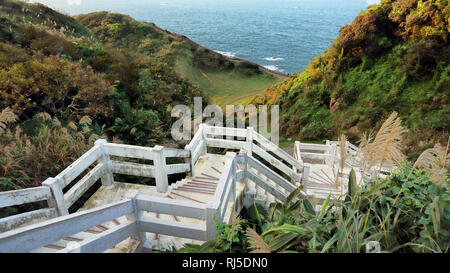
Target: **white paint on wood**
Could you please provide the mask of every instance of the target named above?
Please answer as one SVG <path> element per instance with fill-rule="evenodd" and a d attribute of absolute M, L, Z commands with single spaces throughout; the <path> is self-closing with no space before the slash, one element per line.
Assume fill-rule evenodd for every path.
<path fill-rule="evenodd" d="M 205 210 L 206 226 L 206 232 L 204 241 L 205 240 L 206 241 L 214 239 L 217 233 L 216 225 L 217 215 L 217 209 L 213 207 L 207 207 L 206 212 Z"/>
<path fill-rule="evenodd" d="M 166 165 L 167 173 L 168 174 L 172 174 L 183 173 L 187 172 L 191 170 L 190 164 L 182 163 L 177 163 L 179 164 L 174 164 Z"/>
<path fill-rule="evenodd" d="M 287 196 L 279 190 L 274 187 L 266 182 L 266 181 L 262 179 L 251 171 L 250 170 L 246 170 L 246 176 L 248 176 L 250 180 L 251 180 L 260 187 L 262 188 L 274 196 L 279 200 L 283 202 L 285 201 Z"/>
<path fill-rule="evenodd" d="M 254 145 L 253 149 L 254 153 L 258 155 L 271 164 L 271 165 L 284 173 L 295 180 L 298 181 L 300 177 L 294 170 L 290 168 L 280 161 L 256 145 Z"/>
<path fill-rule="evenodd" d="M 332 167 L 332 165 L 333 167 L 336 160 L 337 148 L 336 144 L 332 144 L 330 149 L 329 151 L 329 155 L 327 164 Z"/>
<path fill-rule="evenodd" d="M 309 153 L 303 152 L 302 151 L 301 156 L 304 159 L 321 160 L 328 160 L 330 156 L 329 154 L 313 153 Z"/>
<path fill-rule="evenodd" d="M 50 219 L 57 216 L 57 212 L 55 208 L 45 208 L 43 209 L 35 210 L 3 218 L 0 219 L 0 232 L 5 232 L 13 229 L 30 222 L 36 219 L 42 218 L 46 218 Z"/>
<path fill-rule="evenodd" d="M 247 160 L 249 166 L 256 169 L 256 170 L 260 172 L 274 182 L 289 192 L 291 192 L 296 189 L 295 185 L 294 185 L 275 172 L 252 157 L 248 157 Z"/>
<path fill-rule="evenodd" d="M 154 166 L 136 163 L 126 162 L 112 161 L 112 172 L 114 173 L 121 174 L 138 176 L 145 177 L 155 177 L 155 168 Z"/>
<path fill-rule="evenodd" d="M 225 192 L 224 193 L 225 188 L 227 185 L 231 176 L 231 170 L 234 165 L 234 159 L 236 156 L 236 154 L 231 152 L 227 152 L 226 157 L 225 165 L 222 171 L 218 185 L 212 202 L 216 204 L 217 204 L 217 206 L 221 205 Z"/>
<path fill-rule="evenodd" d="M 200 219 L 204 219 L 205 215 L 206 205 L 204 204 L 185 201 L 173 199 L 161 198 L 152 196 L 142 195 L 138 195 L 136 199 L 137 209 L 156 213 L 172 215 L 184 217 Z"/>
<path fill-rule="evenodd" d="M 235 200 L 235 198 L 233 201 L 232 197 L 236 195 L 234 195 L 235 191 L 234 184 L 234 179 L 230 179 L 230 180 L 227 184 L 222 198 L 219 204 L 218 211 L 218 218 L 222 220 L 224 220 L 224 217 L 229 203 L 231 199 L 234 204 Z"/>
<path fill-rule="evenodd" d="M 240 181 L 245 178 L 245 177 L 244 173 L 245 174 L 244 170 L 239 170 L 241 171 L 237 171 L 236 174 L 236 179 L 234 180 L 239 181 Z"/>
<path fill-rule="evenodd" d="M 74 162 L 65 169 L 55 178 L 60 179 L 61 183 L 61 188 L 64 189 L 68 185 L 91 165 L 100 158 L 101 154 L 101 146 L 95 146 L 84 154 Z"/>
<path fill-rule="evenodd" d="M 294 158 L 300 162 L 301 166 L 305 165 L 304 164 L 301 156 L 300 141 L 296 141 L 294 145 Z"/>
<path fill-rule="evenodd" d="M 140 159 L 149 160 L 153 160 L 154 156 L 153 148 L 130 145 L 120 144 L 107 143 L 106 145 L 105 143 L 105 149 L 106 153 L 112 156 L 126 157 Z"/>
<path fill-rule="evenodd" d="M 199 157 L 206 154 L 205 152 L 206 148 L 206 145 L 204 140 L 201 140 L 198 145 L 199 146 L 194 147 L 192 151 L 192 156 L 191 160 L 192 160 L 191 166 L 192 164 L 192 169 L 190 170 L 194 171 L 195 168 L 194 167 Z M 195 175 L 194 173 L 193 175 Z"/>
<path fill-rule="evenodd" d="M 251 156 L 252 156 L 253 147 L 253 143 L 254 131 L 252 127 L 248 127 L 246 133 L 246 146 L 247 154 Z"/>
<path fill-rule="evenodd" d="M 157 219 L 144 216 L 138 223 L 138 232 L 149 232 L 159 234 L 167 235 L 176 237 L 185 238 L 204 241 L 206 237 L 206 229 L 205 225 L 182 222 L 169 221 L 161 219 Z"/>
<path fill-rule="evenodd" d="M 55 205 L 58 212 L 60 216 L 69 214 L 68 210 L 68 206 L 65 201 L 62 189 L 62 184 L 63 184 L 60 178 L 47 178 L 42 184 L 42 185 L 50 188 L 53 196 L 53 200 L 51 204 Z"/>
<path fill-rule="evenodd" d="M 206 141 L 206 145 L 210 147 L 224 148 L 231 149 L 247 149 L 247 145 L 246 142 L 242 141 L 238 141 L 221 139 L 216 139 L 206 138 L 205 141 Z"/>
<path fill-rule="evenodd" d="M 101 179 L 102 185 L 106 186 L 110 186 L 114 183 L 114 179 L 112 173 L 112 162 L 111 162 L 109 154 L 108 155 L 106 151 L 105 144 L 108 142 L 104 139 L 100 139 L 96 141 L 95 142 L 95 146 L 99 146 L 100 148 L 101 155 L 98 160 L 100 165 L 101 163 L 103 166 L 104 171 L 101 177 Z"/>
<path fill-rule="evenodd" d="M 300 149 L 303 150 L 309 150 L 324 151 L 328 151 L 330 147 L 330 146 L 322 144 L 317 144 L 301 143 L 300 145 Z"/>
<path fill-rule="evenodd" d="M 94 185 L 96 181 L 101 178 L 101 177 L 105 171 L 104 168 L 104 164 L 100 163 L 94 168 L 85 176 L 72 187 L 69 191 L 64 194 L 64 198 L 67 205 L 69 207 L 77 201 L 88 189 Z"/>
<path fill-rule="evenodd" d="M 44 186 L 29 188 L 25 189 L 10 191 L 0 192 L 0 208 L 29 203 L 46 200 L 52 197 L 51 192 L 49 188 Z"/>
<path fill-rule="evenodd" d="M 193 138 L 189 144 L 185 146 L 185 149 L 190 150 L 192 151 L 198 144 L 203 138 L 203 129 L 201 128 L 199 128 L 195 134 Z"/>
<path fill-rule="evenodd" d="M 166 160 L 164 156 L 163 155 L 163 151 L 164 147 L 160 146 L 155 146 L 154 148 L 155 156 L 153 161 L 154 163 L 155 177 L 157 190 L 159 193 L 163 193 L 167 192 L 168 188 L 168 182 Z"/>
<path fill-rule="evenodd" d="M 310 177 L 311 167 L 309 165 L 305 165 L 303 169 L 302 182 L 303 187 L 304 185 L 304 190 L 307 190 L 307 185 Z"/>
<path fill-rule="evenodd" d="M 227 127 L 209 126 L 205 126 L 206 135 L 207 134 L 223 136 L 244 137 L 246 137 L 246 129 L 240 128 Z"/>
<path fill-rule="evenodd" d="M 293 167 L 297 167 L 299 169 L 303 168 L 302 167 L 302 166 L 298 161 L 285 151 L 276 145 L 272 142 L 265 138 L 261 135 L 257 133 L 255 133 L 255 138 L 258 143 L 260 143 L 261 147 L 267 151 L 273 152 L 276 155 L 280 158 L 284 160 Z"/>
<path fill-rule="evenodd" d="M 190 156 L 190 152 L 185 150 L 169 148 L 164 148 L 163 151 L 163 156 L 167 158 L 167 157 L 171 157 L 180 158 L 188 157 Z"/>
<path fill-rule="evenodd" d="M 35 249 L 57 241 L 95 226 L 134 212 L 132 200 L 124 200 L 117 203 L 98 207 L 93 209 L 59 217 L 43 222 L 6 232 L 0 234 L 0 252 L 28 252 Z"/>
<path fill-rule="evenodd" d="M 133 236 L 137 231 L 137 226 L 136 222 L 133 222 L 122 225 L 113 227 L 101 233 L 101 235 L 79 243 L 73 243 L 71 247 L 70 247 L 57 252 L 61 253 L 100 253 L 105 251 L 113 247 L 127 238 Z"/>

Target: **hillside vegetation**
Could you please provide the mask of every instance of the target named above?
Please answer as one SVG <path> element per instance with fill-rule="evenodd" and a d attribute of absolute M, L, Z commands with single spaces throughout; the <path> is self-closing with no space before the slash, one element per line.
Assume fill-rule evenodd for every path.
<path fill-rule="evenodd" d="M 354 142 L 363 132 L 380 126 L 380 121 L 384 119 L 393 111 L 397 111 L 409 129 L 409 136 L 405 138 L 412 156 L 417 156 L 418 151 L 433 146 L 436 141 L 446 143 L 450 128 L 450 51 L 449 42 L 450 20 L 450 7 L 447 0 L 383 0 L 380 4 L 371 6 L 355 18 L 354 22 L 341 28 L 339 35 L 329 48 L 310 62 L 306 70 L 266 89 L 265 94 L 255 99 L 254 103 L 280 104 L 281 114 L 280 122 L 282 133 L 288 137 L 294 137 L 304 140 L 315 140 L 335 137 L 341 133 L 348 134 Z"/>
<path fill-rule="evenodd" d="M 188 81 L 210 98 L 212 103 L 223 104 L 237 96 L 257 91 L 262 92 L 267 86 L 280 81 L 280 76 L 276 76 L 262 69 L 257 65 L 246 61 L 230 59 L 224 56 L 197 44 L 186 37 L 163 30 L 153 24 L 136 21 L 129 16 L 118 14 L 111 14 L 104 12 L 98 12 L 85 15 L 74 16 L 77 20 L 90 29 L 100 41 L 112 47 L 134 50 L 146 56 L 151 56 L 168 64 L 182 78 Z"/>
<path fill-rule="evenodd" d="M 239 94 L 238 87 L 246 85 L 242 92 L 261 90 L 278 79 L 247 61 L 230 60 L 221 55 L 197 45 L 185 37 L 167 32 L 150 23 L 139 22 L 126 15 L 99 12 L 71 17 L 55 11 L 41 4 L 30 4 L 14 0 L 0 0 L 0 190 L 16 189 L 38 185 L 48 177 L 55 176 L 88 149 L 97 138 L 106 138 L 115 142 L 139 145 L 152 146 L 156 144 L 181 145 L 170 143 L 170 130 L 173 120 L 170 115 L 171 107 L 179 104 L 192 105 L 194 96 L 202 96 L 205 104 L 209 102 L 208 97 L 223 93 Z M 203 83 L 202 74 L 211 81 Z"/>

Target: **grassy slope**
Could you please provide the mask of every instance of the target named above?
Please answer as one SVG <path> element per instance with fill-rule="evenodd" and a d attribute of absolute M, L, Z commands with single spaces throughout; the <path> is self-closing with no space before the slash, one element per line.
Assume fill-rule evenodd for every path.
<path fill-rule="evenodd" d="M 105 12 L 79 15 L 74 18 L 89 27 L 98 39 L 111 45 L 129 49 L 134 48 L 139 52 L 148 56 L 162 58 L 175 68 L 176 73 L 195 85 L 208 96 L 213 102 L 221 105 L 244 95 L 258 91 L 262 92 L 268 86 L 281 80 L 282 76 L 270 73 L 256 66 L 249 65 L 241 69 L 239 65 L 246 61 L 232 60 L 199 45 L 183 36 L 166 31 L 150 23 L 138 22 L 130 17 L 118 14 L 109 14 Z M 111 32 L 116 32 L 112 36 Z"/>
<path fill-rule="evenodd" d="M 306 70 L 266 90 L 264 95 L 255 99 L 253 103 L 270 103 L 281 104 L 281 127 L 284 136 L 313 140 L 336 137 L 340 133 L 346 133 L 355 141 L 361 133 L 378 127 L 381 120 L 385 119 L 392 111 L 397 111 L 404 122 L 410 130 L 407 136 L 407 143 L 414 152 L 429 147 L 436 141 L 441 141 L 445 144 L 449 136 L 450 124 L 450 60 L 448 36 L 449 5 L 447 0 L 417 1 L 388 1 L 384 0 L 380 5 L 373 6 L 356 18 L 353 24 L 344 27 L 330 49 L 312 60 Z M 336 109 L 331 110 L 331 105 L 336 102 Z"/>
<path fill-rule="evenodd" d="M 200 90 L 202 90 L 210 96 L 211 102 L 222 106 L 234 101 L 241 96 L 256 92 L 262 93 L 266 87 L 279 81 L 277 77 L 263 71 L 261 74 L 257 75 L 247 76 L 234 69 L 225 71 L 220 69 L 203 69 L 192 65 L 192 61 L 188 57 L 182 56 L 177 56 L 176 68 L 177 73 L 191 82 L 198 85 Z M 242 101 L 237 101 L 238 103 Z"/>

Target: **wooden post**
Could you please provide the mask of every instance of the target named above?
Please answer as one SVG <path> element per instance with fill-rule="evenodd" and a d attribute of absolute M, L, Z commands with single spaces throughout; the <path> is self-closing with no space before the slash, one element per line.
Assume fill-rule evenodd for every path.
<path fill-rule="evenodd" d="M 154 164 L 155 176 L 157 191 L 160 193 L 166 193 L 168 189 L 168 181 L 166 164 L 166 160 L 164 156 L 163 151 L 164 147 L 162 146 L 155 146 L 153 149 L 154 153 L 155 151 L 154 158 Z"/>
<path fill-rule="evenodd" d="M 336 144 L 332 144 L 330 150 L 330 155 L 328 165 L 331 167 L 333 167 L 336 159 L 337 149 L 337 148 Z"/>
<path fill-rule="evenodd" d="M 192 151 L 188 151 L 190 152 L 190 157 L 188 158 L 184 158 L 185 163 L 189 164 L 190 166 L 190 171 L 186 172 L 187 176 L 195 177 L 194 176 L 193 174 L 194 172 L 192 164 Z"/>
<path fill-rule="evenodd" d="M 244 172 L 244 177 L 243 179 L 245 187 L 244 186 L 245 191 L 248 191 L 249 189 L 249 181 L 246 175 L 245 174 L 248 167 L 248 165 L 246 157 L 246 151 L 242 150 L 239 152 L 239 156 L 244 158 L 245 159 L 244 163 L 243 163 L 240 165 L 242 169 Z"/>
<path fill-rule="evenodd" d="M 299 162 L 301 166 L 304 166 L 304 164 L 301 158 L 300 141 L 295 141 L 294 146 L 294 159 L 298 162 Z M 303 171 L 303 169 L 299 169 L 295 166 L 294 165 L 293 169 L 295 173 L 300 174 L 301 174 L 301 177 L 296 181 L 294 181 L 296 185 L 298 185 L 299 186 L 302 182 L 302 178 L 304 174 L 302 173 Z"/>
<path fill-rule="evenodd" d="M 293 155 L 294 159 L 298 160 L 299 157 L 298 152 L 299 149 L 296 148 L 299 148 L 300 144 L 300 142 L 299 141 L 295 141 L 294 146 Z M 298 170 L 296 166 L 293 167 L 293 168 L 296 173 L 298 173 Z"/>
<path fill-rule="evenodd" d="M 41 185 L 49 187 L 52 193 L 53 197 L 53 201 L 49 201 L 49 206 L 51 207 L 55 207 L 57 210 L 59 216 L 67 215 L 69 214 L 67 204 L 66 204 L 61 186 L 62 184 L 60 179 L 58 178 L 47 178 Z"/>
<path fill-rule="evenodd" d="M 206 136 L 206 131 L 205 129 L 206 125 L 202 123 L 201 125 L 200 123 L 199 129 L 201 132 L 201 139 L 200 143 L 204 143 L 202 145 L 202 151 L 201 155 L 206 155 L 207 153 Z"/>
<path fill-rule="evenodd" d="M 130 216 L 127 215 L 127 219 L 131 221 L 135 221 L 138 223 L 143 217 L 143 211 L 139 211 L 137 207 L 137 202 L 136 197 L 138 196 L 139 192 L 138 190 L 130 190 L 123 196 L 127 199 L 133 200 L 134 215 L 130 217 Z M 137 234 L 133 235 L 133 237 L 141 242 L 141 247 L 145 244 L 146 244 L 148 239 L 147 238 L 146 232 L 138 232 Z"/>
<path fill-rule="evenodd" d="M 214 239 L 215 236 L 217 232 L 216 225 L 217 209 L 213 206 L 208 206 L 206 209 L 205 213 L 206 225 L 206 236 L 205 240 L 208 241 Z"/>
<path fill-rule="evenodd" d="M 306 191 L 307 186 L 310 174 L 310 166 L 308 166 L 304 165 L 303 169 L 302 180 L 301 182 L 303 186 L 303 190 Z"/>
<path fill-rule="evenodd" d="M 252 156 L 253 140 L 253 135 L 254 130 L 253 127 L 247 127 L 246 134 L 246 138 L 247 154 L 251 156 Z"/>
<path fill-rule="evenodd" d="M 303 165 L 304 162 L 303 161 L 301 157 L 301 145 L 300 141 L 295 141 L 294 148 L 296 152 L 297 156 L 295 159 Z"/>
<path fill-rule="evenodd" d="M 99 160 L 103 165 L 103 174 L 101 178 L 102 185 L 107 186 L 111 186 L 114 182 L 114 180 L 112 172 L 112 163 L 109 156 L 106 152 L 106 150 L 104 146 L 107 142 L 108 141 L 104 139 L 100 139 L 95 141 L 95 146 L 99 146 L 100 147 L 101 155 L 99 159 Z"/>
<path fill-rule="evenodd" d="M 195 163 L 194 161 L 193 154 L 194 152 L 192 147 L 189 144 L 185 146 L 184 150 L 189 151 L 190 155 L 190 157 L 185 159 L 185 162 L 189 164 L 190 164 L 191 171 L 187 174 L 192 177 L 194 177 L 195 176 L 194 171 L 194 167 Z"/>
<path fill-rule="evenodd" d="M 236 193 L 236 171 L 237 173 L 236 166 L 236 161 L 233 161 L 232 167 L 231 172 L 232 170 L 232 186 L 231 184 L 232 194 L 233 206 L 232 213 L 235 213 L 236 207 L 237 209 L 236 202 L 237 201 L 236 198 L 237 194 Z"/>
<path fill-rule="evenodd" d="M 249 207 L 254 203 L 254 200 L 256 195 L 256 191 L 254 185 L 250 184 L 251 181 L 249 179 L 247 174 L 246 173 L 248 168 L 247 157 L 246 159 L 247 153 L 248 152 L 241 150 L 238 155 L 245 158 L 245 162 L 241 165 L 242 170 L 244 171 L 244 179 L 243 177 L 244 183 L 244 198 L 243 203 L 244 201 L 244 207 L 248 208 Z"/>

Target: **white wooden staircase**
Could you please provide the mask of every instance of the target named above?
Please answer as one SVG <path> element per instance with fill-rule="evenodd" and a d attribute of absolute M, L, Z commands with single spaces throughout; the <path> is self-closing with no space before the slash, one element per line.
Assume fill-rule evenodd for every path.
<path fill-rule="evenodd" d="M 331 193 L 337 199 L 345 189 L 329 187 L 316 175 L 326 171 L 319 168 L 335 168 L 335 153 L 331 144 L 310 147 L 297 141 L 293 157 L 252 129 L 213 127 L 202 124 L 192 140 L 183 150 L 173 149 L 156 146 L 152 148 L 108 143 L 103 140 L 97 141 L 94 147 L 54 178 L 47 179 L 41 187 L 9 192 L 0 192 L 0 208 L 43 200 L 47 201 L 48 207 L 37 211 L 28 212 L 0 219 L 0 252 L 149 252 L 153 249 L 181 248 L 185 243 L 200 243 L 213 238 L 216 233 L 216 220 L 230 223 L 233 215 L 243 208 L 257 202 L 267 206 L 276 200 L 285 201 L 287 195 L 299 186 L 304 185 L 302 195 L 323 199 Z M 139 185 L 114 181 L 113 174 L 131 175 L 155 178 L 156 186 Z M 69 214 L 68 209 L 99 179 L 103 184 L 76 213 Z M 168 185 L 168 174 L 186 173 L 186 177 L 175 183 Z M 301 158 L 322 157 L 327 164 L 305 164 Z M 124 161 L 129 158 L 151 161 L 153 165 Z M 166 158 L 183 158 L 185 163 L 168 164 Z M 300 151 L 322 149 L 324 155 L 314 155 Z M 227 154 L 220 153 L 218 148 Z"/>

